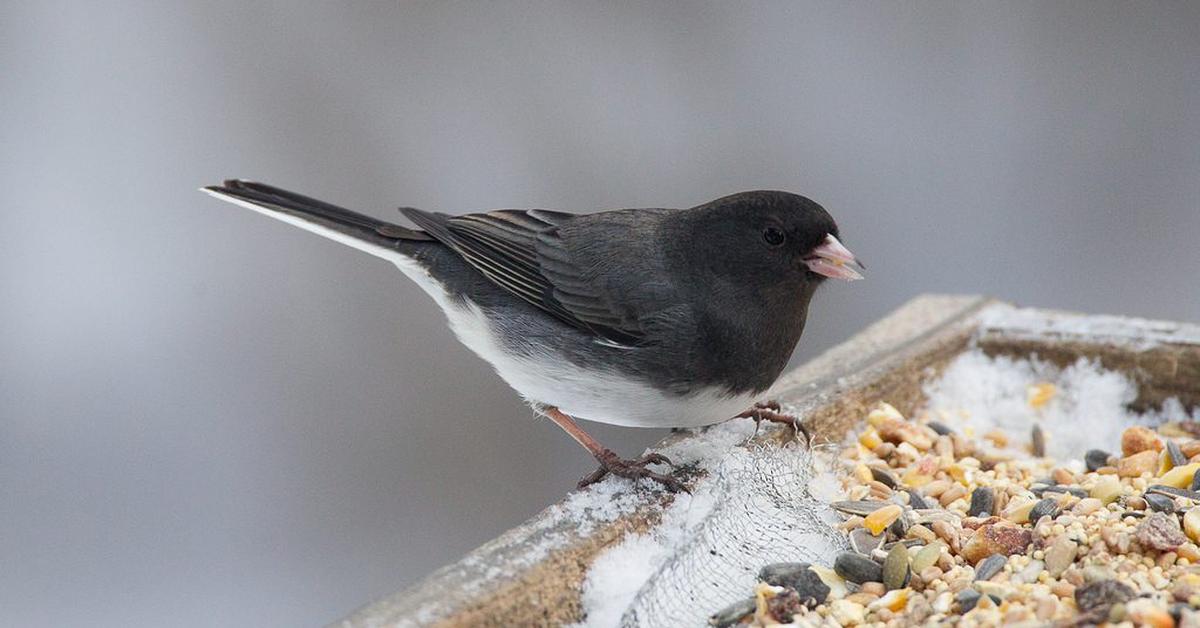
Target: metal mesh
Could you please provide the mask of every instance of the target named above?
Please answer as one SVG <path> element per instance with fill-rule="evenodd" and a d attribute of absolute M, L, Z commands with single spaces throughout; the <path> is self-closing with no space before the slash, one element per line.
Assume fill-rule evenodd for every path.
<path fill-rule="evenodd" d="M 730 604 L 751 596 L 757 573 L 766 562 L 799 561 L 828 566 L 838 550 L 846 547 L 844 537 L 830 525 L 837 519 L 824 502 L 814 497 L 810 489 L 815 473 L 811 454 L 802 448 L 770 446 L 749 450 L 736 450 L 727 456 L 719 468 L 714 491 L 715 507 L 694 530 L 694 537 L 669 558 L 639 591 L 631 607 L 624 614 L 621 626 L 649 628 L 705 625 L 709 616 Z"/>

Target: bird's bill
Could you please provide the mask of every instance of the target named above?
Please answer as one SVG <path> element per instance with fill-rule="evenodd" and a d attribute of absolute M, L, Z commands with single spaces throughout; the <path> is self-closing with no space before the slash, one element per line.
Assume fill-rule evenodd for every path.
<path fill-rule="evenodd" d="M 824 241 L 818 246 L 803 261 L 810 271 L 826 277 L 850 281 L 863 279 L 863 275 L 858 271 L 864 268 L 854 255 L 832 235 L 827 235 Z"/>

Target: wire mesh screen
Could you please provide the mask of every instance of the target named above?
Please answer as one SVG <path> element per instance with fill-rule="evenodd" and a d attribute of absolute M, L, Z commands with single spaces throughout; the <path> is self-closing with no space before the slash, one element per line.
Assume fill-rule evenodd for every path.
<path fill-rule="evenodd" d="M 811 454 L 798 446 L 769 446 L 731 452 L 719 467 L 714 498 L 716 506 L 694 529 L 693 538 L 679 549 L 640 590 L 621 620 L 623 628 L 650 628 L 706 625 L 708 617 L 723 607 L 751 596 L 757 573 L 765 563 L 798 561 L 829 566 L 833 556 L 846 545 L 843 536 L 830 525 L 837 520 L 827 504 L 813 495 L 812 484 L 816 475 Z"/>

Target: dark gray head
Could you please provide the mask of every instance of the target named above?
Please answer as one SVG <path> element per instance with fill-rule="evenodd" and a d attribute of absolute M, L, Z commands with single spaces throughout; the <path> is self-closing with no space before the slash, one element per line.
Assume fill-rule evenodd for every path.
<path fill-rule="evenodd" d="M 829 277 L 851 280 L 862 277 L 853 267 L 858 265 L 856 259 L 839 241 L 838 225 L 824 208 L 807 197 L 780 191 L 750 191 L 723 197 L 687 211 L 692 253 L 688 257 L 719 277 L 763 287 L 771 284 L 789 286 L 807 283 L 817 284 Z"/>
<path fill-rule="evenodd" d="M 676 214 L 664 243 L 676 277 L 698 305 L 700 355 L 705 357 L 694 369 L 697 377 L 727 384 L 732 392 L 763 391 L 775 381 L 802 335 L 810 301 L 817 286 L 827 278 L 859 279 L 855 257 L 838 241 L 838 225 L 822 207 L 804 196 L 778 191 L 754 191 L 731 195 Z"/>

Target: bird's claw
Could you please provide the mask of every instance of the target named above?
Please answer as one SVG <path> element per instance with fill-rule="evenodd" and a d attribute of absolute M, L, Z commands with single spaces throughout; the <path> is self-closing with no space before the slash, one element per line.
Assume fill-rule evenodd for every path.
<path fill-rule="evenodd" d="M 674 465 L 668 457 L 662 454 L 654 452 L 633 460 L 622 459 L 610 450 L 606 449 L 596 456 L 601 465 L 598 469 L 580 480 L 577 488 L 583 488 L 600 480 L 608 474 L 634 480 L 641 478 L 649 479 L 658 483 L 671 492 L 690 492 L 684 484 L 677 479 L 668 475 L 658 473 L 645 468 L 648 464 L 663 464 L 673 468 Z"/>
<path fill-rule="evenodd" d="M 811 445 L 811 434 L 799 418 L 793 415 L 782 413 L 780 404 L 775 400 L 758 402 L 750 409 L 733 418 L 751 418 L 755 423 L 755 431 L 753 435 L 757 436 L 761 423 L 765 421 L 785 424 L 792 428 L 793 435 L 797 437 L 802 434 L 806 445 Z"/>

